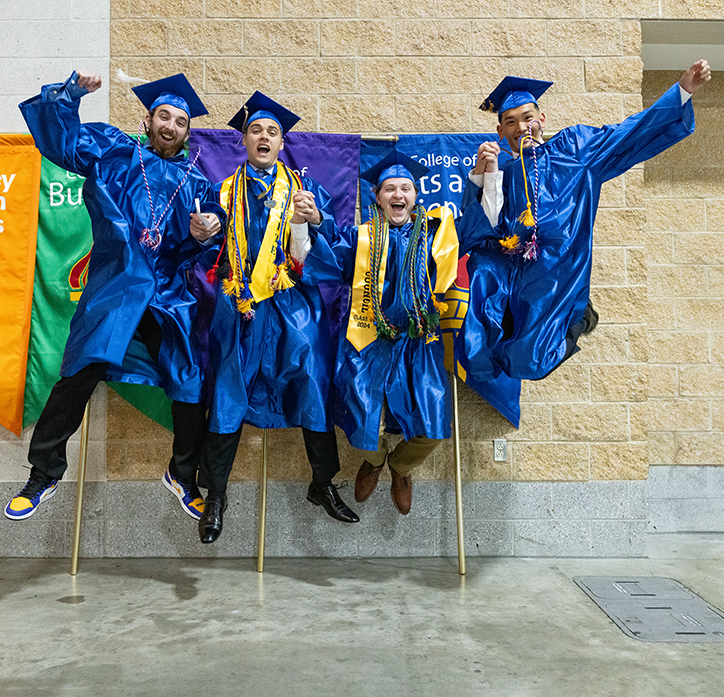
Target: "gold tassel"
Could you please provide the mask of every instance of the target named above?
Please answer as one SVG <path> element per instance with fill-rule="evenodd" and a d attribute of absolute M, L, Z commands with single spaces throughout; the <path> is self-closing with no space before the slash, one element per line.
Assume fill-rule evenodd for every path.
<path fill-rule="evenodd" d="M 531 208 L 531 203 L 528 201 L 525 212 L 521 213 L 517 220 L 521 223 L 528 227 L 533 227 L 535 224 L 535 220 Z"/>
<path fill-rule="evenodd" d="M 513 236 L 508 236 L 498 241 L 504 248 L 512 250 L 517 249 L 520 239 L 518 235 L 511 235 Z"/>
<path fill-rule="evenodd" d="M 519 152 L 523 175 L 523 179 L 525 187 L 525 194 L 527 202 L 526 210 L 518 217 L 517 221 L 528 227 L 532 227 L 535 226 L 536 222 L 531 209 L 531 203 L 528 192 L 528 186 L 523 153 L 523 144 L 526 139 L 529 139 L 534 142 L 530 135 L 526 135 L 520 138 L 519 143 L 520 147 Z"/>
<path fill-rule="evenodd" d="M 232 296 L 233 295 L 238 297 L 240 294 L 240 286 L 238 281 L 238 277 L 234 276 L 232 279 L 227 278 L 222 281 L 222 289 L 224 294 L 228 296 Z"/>
<path fill-rule="evenodd" d="M 448 304 L 444 302 L 437 300 L 433 294 L 432 301 L 434 306 L 438 313 L 442 317 L 448 310 Z"/>
<path fill-rule="evenodd" d="M 286 262 L 277 266 L 277 273 L 272 281 L 272 287 L 275 291 L 288 289 L 294 286 L 294 281 L 290 278 L 288 270 L 288 264 Z"/>
<path fill-rule="evenodd" d="M 236 305 L 237 309 L 240 313 L 245 314 L 251 311 L 254 303 L 253 299 L 245 299 L 237 298 Z"/>

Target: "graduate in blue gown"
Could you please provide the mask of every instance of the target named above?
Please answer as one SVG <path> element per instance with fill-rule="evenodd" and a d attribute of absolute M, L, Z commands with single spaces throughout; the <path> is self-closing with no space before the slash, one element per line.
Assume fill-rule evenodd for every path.
<path fill-rule="evenodd" d="M 307 251 L 294 245 L 300 234 L 308 245 L 308 222 L 316 224 L 332 217 L 331 197 L 313 178 L 300 177 L 277 158 L 286 133 L 299 121 L 299 117 L 257 91 L 229 124 L 242 132 L 248 158 L 220 187 L 221 202 L 228 211 L 229 219 L 225 245 L 213 272 L 220 285 L 208 340 L 214 380 L 205 455 L 198 480 L 209 492 L 199 528 L 201 542 L 212 543 L 221 535 L 228 480 L 244 422 L 260 428 L 301 427 L 313 476 L 306 498 L 340 522 L 355 523 L 360 519 L 345 505 L 332 481 L 339 468 L 330 390 L 333 358 L 330 352 L 327 318 L 320 290 L 301 276 L 298 261 Z"/>
<path fill-rule="evenodd" d="M 682 140 L 694 130 L 694 115 L 690 97 L 711 78 L 707 61 L 699 61 L 652 106 L 624 120 L 621 124 L 598 128 L 580 125 L 563 129 L 544 143 L 541 137 L 546 121 L 535 100 L 553 83 L 506 77 L 481 107 L 499 115 L 498 135 L 509 145 L 513 157 L 497 175 L 497 159 L 481 156 L 467 188 L 464 205 L 480 196 L 485 177 L 502 177 L 502 196 L 499 223 L 495 228 L 484 215 L 479 218 L 486 239 L 472 251 L 468 265 L 470 280 L 470 305 L 457 343 L 458 358 L 468 374 L 479 380 L 488 380 L 502 373 L 514 378 L 537 380 L 544 377 L 577 351 L 578 337 L 594 328 L 598 318 L 589 301 L 593 228 L 602 184 Z"/>
<path fill-rule="evenodd" d="M 418 179 L 430 170 L 396 150 L 360 176 L 374 185 L 377 204 L 371 207 L 369 223 L 337 230 L 331 248 L 327 245 L 330 235 L 318 235 L 305 262 L 305 277 L 318 282 L 342 282 L 351 285 L 351 308 L 338 343 L 334 383 L 338 401 L 338 422 L 353 446 L 361 450 L 364 461 L 356 476 L 355 499 L 364 502 L 375 488 L 385 462 L 392 472 L 391 497 L 400 514 L 409 513 L 412 493 L 411 472 L 451 434 L 451 394 L 449 380 L 444 364 L 444 346 L 438 325 L 443 295 L 456 278 L 459 245 L 452 213 L 444 207 L 428 211 L 416 204 Z M 392 450 L 387 440 L 386 432 L 403 433 L 404 439 Z"/>
<path fill-rule="evenodd" d="M 148 111 L 144 123 L 149 142 L 144 146 L 108 123 L 80 123 L 78 112 L 80 97 L 101 87 L 101 76 L 78 70 L 65 83 L 44 86 L 41 94 L 19 105 L 40 152 L 58 166 L 85 177 L 84 200 L 92 222 L 93 240 L 87 283 L 73 318 L 61 368 L 61 380 L 56 384 L 35 428 L 28 457 L 33 466 L 28 484 L 5 508 L 6 517 L 20 521 L 32 515 L 40 502 L 51 497 L 67 467 L 66 444 L 81 422 L 86 404 L 98 382 L 113 374 L 113 379 L 162 385 L 173 401 L 174 441 L 172 459 L 162 481 L 179 499 L 186 514 L 200 518 L 203 502 L 195 482 L 205 425 L 202 397 L 203 376 L 192 330 L 196 302 L 186 285 L 186 267 L 204 250 L 200 243 L 220 229 L 224 211 L 217 205 L 212 185 L 182 153 L 191 118 L 208 112 L 183 74 L 133 88 Z M 208 224 L 197 240 L 190 233 L 191 217 L 197 198 Z"/>

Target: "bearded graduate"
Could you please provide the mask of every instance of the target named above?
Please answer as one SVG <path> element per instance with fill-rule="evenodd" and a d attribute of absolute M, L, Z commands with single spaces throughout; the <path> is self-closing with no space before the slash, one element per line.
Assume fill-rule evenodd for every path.
<path fill-rule="evenodd" d="M 192 118 L 208 113 L 187 79 L 181 74 L 137 86 L 134 91 L 148 111 L 142 123 L 148 137 L 146 145 L 134 139 L 108 123 L 80 123 L 78 111 L 81 98 L 101 88 L 101 77 L 78 69 L 65 83 L 44 86 L 41 93 L 19 105 L 40 153 L 62 168 L 86 178 L 82 194 L 91 219 L 93 238 L 87 281 L 71 323 L 60 372 L 62 377 L 54 387 L 34 431 L 28 457 L 32 467 L 27 486 L 5 507 L 5 515 L 12 520 L 24 520 L 56 493 L 57 483 L 67 469 L 66 443 L 80 425 L 87 402 L 99 380 L 109 379 L 162 386 L 173 402 L 174 451 L 162 483 L 176 495 L 185 513 L 198 520 L 204 505 L 196 481 L 201 445 L 205 430 L 205 408 L 201 403 L 204 378 L 200 353 L 193 329 L 197 302 L 187 286 L 186 271 L 226 218 L 216 201 L 212 185 L 182 153 Z M 189 234 L 197 200 L 207 223 L 199 234 Z"/>

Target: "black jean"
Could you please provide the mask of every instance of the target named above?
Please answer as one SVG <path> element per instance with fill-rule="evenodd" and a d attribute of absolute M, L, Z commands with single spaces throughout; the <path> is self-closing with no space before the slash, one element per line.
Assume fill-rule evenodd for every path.
<path fill-rule="evenodd" d="M 69 439 L 81 425 L 86 405 L 98 383 L 105 379 L 108 362 L 90 363 L 73 375 L 61 378 L 54 387 L 36 425 L 30 444 L 28 459 L 33 466 L 53 479 L 61 479 L 67 468 L 66 448 Z M 172 474 L 187 481 L 194 481 L 198 470 L 206 427 L 205 410 L 201 403 L 186 403 L 174 401 L 172 405 L 172 415 L 174 435 L 170 468 Z M 162 340 L 161 329 L 150 310 L 146 310 L 139 326 L 138 330 L 153 359 L 157 361 Z"/>

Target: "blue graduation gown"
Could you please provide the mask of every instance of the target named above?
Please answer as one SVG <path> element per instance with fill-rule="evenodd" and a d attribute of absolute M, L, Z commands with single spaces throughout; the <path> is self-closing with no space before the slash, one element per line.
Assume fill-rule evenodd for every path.
<path fill-rule="evenodd" d="M 152 211 L 139 160 L 137 143 L 117 128 L 103 123 L 81 124 L 78 116 L 79 99 L 73 99 L 62 85 L 46 85 L 40 94 L 19 105 L 39 152 L 60 167 L 86 178 L 82 194 L 92 222 L 93 240 L 87 283 L 71 322 L 60 374 L 69 377 L 92 362 L 109 362 L 113 379 L 150 384 L 161 384 L 172 399 L 192 403 L 200 401 L 203 377 L 192 327 L 196 301 L 186 286 L 185 269 L 202 249 L 189 232 L 189 215 L 195 208 L 195 197 L 203 201 L 202 211 L 216 213 L 224 221 L 224 211 L 216 204 L 212 184 L 181 155 L 164 160 L 149 147 L 140 148 L 156 216 L 160 217 L 182 180 L 186 177 L 162 223 L 163 241 L 155 251 L 138 243 L 143 229 L 151 225 Z M 129 351 L 136 327 L 148 307 L 164 333 L 157 367 L 142 346 Z"/>
<path fill-rule="evenodd" d="M 691 99 L 682 105 L 678 83 L 649 108 L 628 118 L 620 124 L 599 128 L 580 126 L 566 128 L 535 149 L 539 183 L 538 206 L 538 230 L 539 258 L 534 261 L 504 254 L 497 240 L 516 233 L 526 243 L 533 230 L 516 221 L 526 207 L 522 167 L 519 159 L 510 160 L 504 167 L 503 189 L 505 200 L 498 227 L 494 231 L 484 215 L 480 220 L 485 239 L 474 248 L 468 263 L 470 279 L 470 305 L 457 344 L 458 358 L 467 372 L 477 380 L 489 380 L 502 372 L 515 379 L 541 379 L 558 366 L 566 351 L 566 335 L 569 327 L 581 321 L 589 298 L 592 252 L 592 233 L 602 184 L 680 141 L 694 130 L 694 117 Z M 533 203 L 536 174 L 533 148 L 523 150 L 530 198 Z M 507 306 L 511 312 L 514 329 L 512 335 L 505 338 L 502 325 Z M 473 198 L 467 191 L 466 200 Z"/>
<path fill-rule="evenodd" d="M 437 439 L 450 438 L 452 413 L 449 379 L 444 366 L 444 345 L 442 339 L 428 343 L 422 338 L 409 338 L 405 332 L 397 341 L 392 342 L 378 338 L 359 352 L 346 337 L 347 323 L 346 319 L 341 326 L 335 366 L 334 383 L 337 399 L 336 419 L 353 446 L 366 450 L 377 450 L 381 412 L 385 398 L 388 404 L 387 429 L 393 432 L 401 432 L 407 440 L 420 435 Z M 353 280 L 357 247 L 357 227 L 349 226 L 337 231 L 331 249 L 326 243 L 329 235 L 318 237 L 305 263 L 304 275 L 315 282 L 338 282 L 350 284 Z M 390 229 L 387 262 L 381 307 L 390 322 L 397 326 L 407 327 L 407 317 L 404 302 L 410 307 L 409 286 L 404 283 L 402 296 L 399 287 L 400 275 L 413 224 L 409 223 L 404 226 Z M 432 259 L 432 240 L 438 221 L 433 219 L 428 240 L 428 260 L 432 285 L 435 281 L 435 265 Z"/>
<path fill-rule="evenodd" d="M 288 289 L 275 292 L 273 296 L 255 304 L 255 318 L 247 321 L 236 309 L 234 299 L 219 291 L 210 330 L 209 347 L 214 380 L 209 429 L 217 434 L 234 432 L 245 422 L 260 428 L 304 427 L 314 431 L 330 431 L 333 427 L 330 388 L 332 369 L 332 357 L 329 347 L 327 316 L 319 289 L 303 280 Z M 248 250 L 252 263 L 256 262 L 270 212 L 258 197 L 250 195 L 247 225 Z M 303 188 L 313 193 L 317 207 L 323 215 L 330 216 L 332 210 L 331 197 L 316 181 L 302 176 Z"/>

